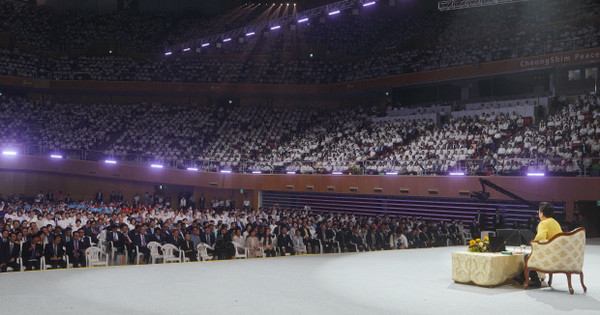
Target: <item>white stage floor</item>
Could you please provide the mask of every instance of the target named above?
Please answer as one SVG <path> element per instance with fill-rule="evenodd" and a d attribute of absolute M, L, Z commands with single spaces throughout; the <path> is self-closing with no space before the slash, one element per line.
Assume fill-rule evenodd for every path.
<path fill-rule="evenodd" d="M 584 267 L 585 281 L 589 291 L 584 295 L 578 276 L 573 277 L 574 296 L 569 295 L 565 275 L 555 275 L 553 288 L 532 289 L 525 291 L 517 284 L 507 284 L 494 289 L 454 283 L 451 278 L 451 252 L 466 249 L 462 247 L 320 255 L 229 261 L 204 262 L 180 264 L 111 267 L 0 274 L 0 314 L 103 314 L 276 314 L 430 314 L 434 312 L 448 314 L 483 312 L 490 314 L 600 314 L 600 242 L 587 246 Z"/>

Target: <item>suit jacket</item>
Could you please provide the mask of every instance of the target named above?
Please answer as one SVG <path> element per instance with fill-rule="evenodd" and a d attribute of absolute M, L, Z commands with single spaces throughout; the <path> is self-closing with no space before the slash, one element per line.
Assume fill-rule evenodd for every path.
<path fill-rule="evenodd" d="M 216 242 L 215 236 L 211 233 L 203 233 L 199 236 L 201 237 L 201 241 L 211 246 L 214 246 L 215 240 Z"/>
<path fill-rule="evenodd" d="M 34 248 L 32 250 L 31 247 L 32 243 L 33 242 L 29 241 L 23 244 L 22 252 L 22 256 L 24 262 L 25 261 L 31 259 L 39 259 L 43 256 L 44 252 L 44 249 L 42 244 L 36 244 Z"/>
<path fill-rule="evenodd" d="M 20 245 L 16 243 L 13 243 L 13 248 L 11 252 L 10 247 L 10 242 L 7 241 L 0 246 L 0 262 L 3 263 L 8 263 L 8 261 L 12 258 L 16 259 L 20 257 Z"/>
<path fill-rule="evenodd" d="M 362 245 L 363 245 L 363 241 L 361 236 L 358 234 L 354 234 L 354 232 L 351 236 L 350 241 L 351 242 L 357 245 L 357 246 Z"/>
<path fill-rule="evenodd" d="M 504 225 L 504 218 L 502 214 L 498 214 L 500 215 L 494 215 L 493 220 L 493 224 L 494 228 L 502 228 Z"/>
<path fill-rule="evenodd" d="M 166 240 L 165 241 L 165 236 L 162 234 L 153 234 L 148 238 L 148 242 L 152 242 L 153 241 L 158 243 L 162 245 L 163 244 L 165 244 Z"/>
<path fill-rule="evenodd" d="M 74 240 L 70 241 L 72 242 L 66 243 L 66 252 L 68 256 L 72 257 L 74 256 L 76 251 L 75 248 L 75 242 L 77 242 L 78 246 L 78 248 L 77 253 L 78 251 L 80 256 L 85 254 L 86 244 L 81 239 L 77 241 Z"/>
<path fill-rule="evenodd" d="M 301 231 L 301 236 L 304 238 L 311 238 L 311 234 L 310 230 L 306 227 L 301 228 L 297 229 Z"/>
<path fill-rule="evenodd" d="M 99 229 L 96 227 L 92 229 L 92 228 L 87 227 L 83 229 L 86 237 L 90 237 L 94 243 L 98 243 L 97 235 L 99 234 Z"/>
<path fill-rule="evenodd" d="M 119 231 L 115 232 L 117 233 L 117 238 L 115 241 L 114 235 L 112 231 L 107 231 L 106 237 L 106 241 L 111 242 L 113 242 L 114 246 L 119 248 L 124 246 L 125 244 L 129 244 L 129 241 L 125 235 Z"/>
<path fill-rule="evenodd" d="M 176 246 L 180 245 L 178 244 L 184 239 L 178 235 L 176 239 L 176 237 L 172 235 L 168 235 L 166 239 L 166 242 L 172 244 Z"/>
<path fill-rule="evenodd" d="M 347 231 L 339 230 L 335 235 L 335 240 L 339 242 L 340 246 L 344 246 L 344 244 L 348 243 L 349 237 L 349 235 L 345 232 Z"/>
<path fill-rule="evenodd" d="M 136 233 L 133 238 L 132 241 L 133 244 L 141 248 L 142 246 L 142 235 L 138 233 Z M 144 235 L 144 245 L 147 245 L 149 241 L 150 242 L 149 238 Z"/>
<path fill-rule="evenodd" d="M 332 241 L 333 236 L 329 236 L 328 230 L 322 231 L 324 230 L 319 229 L 316 233 L 317 234 L 317 238 L 323 242 L 325 242 L 326 239 L 328 243 L 329 242 Z"/>
<path fill-rule="evenodd" d="M 293 244 L 291 239 L 289 235 L 280 234 L 277 238 L 277 246 L 280 247 L 293 247 Z"/>
<path fill-rule="evenodd" d="M 476 214 L 476 218 L 477 222 L 481 225 L 483 225 L 485 220 L 485 215 L 482 213 L 478 213 L 480 214 Z"/>
<path fill-rule="evenodd" d="M 54 245 L 53 243 L 51 244 L 47 244 L 44 251 L 44 256 L 46 257 L 46 261 L 48 262 L 52 259 L 51 258 L 56 256 L 62 258 L 63 255 L 65 255 L 65 250 L 63 245 L 61 244 L 57 245 L 57 252 L 55 256 L 54 249 Z"/>
<path fill-rule="evenodd" d="M 194 245 L 193 247 L 193 243 L 191 240 L 187 241 L 186 242 L 184 238 L 179 244 L 178 247 L 185 252 L 186 251 L 191 250 L 195 250 Z"/>
<path fill-rule="evenodd" d="M 71 233 L 71 235 L 67 237 L 67 235 L 63 233 L 61 237 L 61 241 L 63 245 L 64 246 L 69 242 L 73 240 L 73 236 Z"/>
<path fill-rule="evenodd" d="M 381 233 L 377 232 L 375 234 L 369 233 L 367 234 L 366 239 L 367 245 L 372 249 L 376 248 L 379 249 L 384 248 L 384 246 L 383 237 Z"/>

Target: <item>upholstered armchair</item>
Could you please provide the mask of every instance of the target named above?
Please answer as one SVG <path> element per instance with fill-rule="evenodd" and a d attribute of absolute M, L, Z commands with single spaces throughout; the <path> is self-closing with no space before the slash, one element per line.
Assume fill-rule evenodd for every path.
<path fill-rule="evenodd" d="M 579 228 L 570 232 L 566 232 L 558 234 L 546 242 L 541 240 L 540 242 L 534 241 L 531 242 L 532 250 L 525 263 L 524 273 L 526 281 L 523 288 L 526 290 L 529 282 L 529 270 L 535 270 L 535 271 L 549 274 L 548 286 L 551 286 L 553 273 L 566 273 L 570 295 L 574 293 L 571 283 L 571 274 L 579 274 L 582 286 L 585 293 L 587 290 L 584 280 L 582 269 L 584 258 L 584 252 L 586 240 L 584 228 Z"/>

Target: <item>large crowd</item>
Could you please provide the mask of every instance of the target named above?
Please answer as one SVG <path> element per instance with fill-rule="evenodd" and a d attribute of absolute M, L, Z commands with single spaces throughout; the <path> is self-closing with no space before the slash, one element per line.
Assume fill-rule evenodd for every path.
<path fill-rule="evenodd" d="M 479 225 L 476 221 L 464 223 L 450 218 L 431 220 L 384 215 L 371 217 L 354 215 L 350 213 L 328 213 L 312 212 L 308 206 L 303 209 L 282 209 L 277 206 L 266 209 L 254 209 L 245 201 L 243 207 L 237 207 L 232 203 L 217 202 L 206 203 L 203 196 L 197 200 L 190 195 L 182 195 L 179 208 L 170 206 L 161 196 L 153 196 L 146 193 L 142 198 L 138 193 L 129 203 L 124 202 L 122 194 L 115 192 L 105 199 L 100 190 L 94 201 L 75 201 L 67 194 L 40 193 L 33 198 L 9 198 L 0 202 L 0 271 L 58 268 L 86 266 L 86 248 L 99 247 L 113 263 L 130 263 L 151 262 L 150 243 L 155 242 L 161 245 L 172 244 L 190 261 L 201 259 L 231 259 L 242 253 L 242 257 L 253 258 L 314 253 L 352 252 L 457 245 L 464 245 L 465 236 L 478 231 Z M 206 248 L 205 257 L 197 254 L 202 248 Z"/>
<path fill-rule="evenodd" d="M 156 52 L 156 46 L 177 45 L 208 35 L 260 21 L 259 10 L 239 10 L 211 18 L 130 12 L 114 14 L 74 12 L 59 12 L 0 1 L 0 17 L 5 17 L 0 28 L 13 36 L 17 47 L 0 49 L 0 74 L 58 80 L 87 80 L 291 84 L 313 84 L 334 83 L 449 67 L 480 64 L 486 62 L 597 47 L 600 31 L 594 18 L 600 10 L 598 3 L 591 0 L 551 1 L 540 7 L 534 2 L 484 8 L 456 12 L 421 12 L 399 18 L 398 12 L 383 7 L 355 16 L 348 12 L 322 23 L 317 19 L 305 25 L 298 25 L 295 31 L 281 28 L 281 32 L 246 40 L 242 44 L 235 41 L 218 46 L 214 43 L 198 54 L 194 47 L 189 53 L 157 58 L 130 54 L 125 52 Z M 96 42 L 115 41 L 124 52 L 89 56 L 80 53 Z M 79 53 L 61 54 L 70 47 L 74 46 Z M 313 47 L 315 55 L 311 57 L 305 47 Z M 37 52 L 48 50 L 60 51 L 50 54 Z M 429 38 L 418 34 L 437 34 Z M 258 58 L 246 58 L 253 54 Z"/>
<path fill-rule="evenodd" d="M 0 121 L 5 127 L 0 133 L 1 149 L 18 149 L 25 154 L 59 154 L 69 158 L 95 160 L 115 159 L 121 162 L 142 164 L 161 163 L 166 166 L 184 169 L 194 167 L 207 171 L 217 171 L 283 173 L 324 173 L 379 174 L 388 172 L 419 175 L 435 174 L 442 175 L 454 172 L 483 175 L 521 175 L 530 172 L 564 175 L 597 174 L 600 154 L 600 109 L 598 95 L 585 94 L 556 101 L 564 105 L 534 125 L 532 117 L 523 117 L 515 111 L 497 114 L 494 108 L 485 109 L 477 116 L 449 116 L 443 123 L 427 118 L 404 119 L 400 115 L 378 120 L 379 113 L 376 107 L 358 106 L 334 110 L 307 108 L 276 108 L 261 106 L 225 106 L 142 104 L 123 105 L 105 104 L 86 105 L 64 103 L 42 104 L 16 97 L 0 96 Z"/>

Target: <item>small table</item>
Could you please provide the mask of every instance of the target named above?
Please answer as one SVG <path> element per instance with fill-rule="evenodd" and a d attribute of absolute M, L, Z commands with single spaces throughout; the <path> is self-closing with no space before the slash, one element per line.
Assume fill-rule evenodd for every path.
<path fill-rule="evenodd" d="M 455 282 L 462 283 L 468 283 L 472 282 L 481 286 L 493 286 L 501 284 L 523 272 L 524 268 L 524 254 L 517 254 L 507 255 L 499 253 L 483 253 L 463 251 L 452 253 L 452 278 Z"/>

